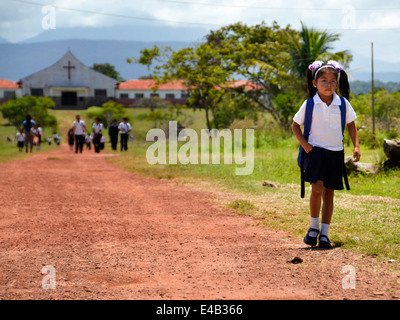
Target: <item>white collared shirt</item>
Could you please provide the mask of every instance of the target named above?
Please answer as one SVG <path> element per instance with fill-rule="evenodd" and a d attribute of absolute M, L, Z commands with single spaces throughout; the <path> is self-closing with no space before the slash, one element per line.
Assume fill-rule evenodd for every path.
<path fill-rule="evenodd" d="M 82 120 L 81 119 L 78 123 L 78 121 L 74 121 L 73 125 L 75 128 L 75 132 L 74 130 L 75 135 L 84 135 L 84 130 L 85 122 Z"/>
<path fill-rule="evenodd" d="M 92 129 L 93 127 L 93 131 L 95 134 L 99 134 L 100 132 L 103 128 L 103 124 L 101 123 L 94 123 Z"/>
<path fill-rule="evenodd" d="M 132 129 L 130 124 L 128 121 L 127 123 L 121 122 L 118 127 L 120 131 L 122 134 L 126 134 Z"/>
<path fill-rule="evenodd" d="M 341 103 L 340 97 L 335 92 L 331 105 L 327 106 L 325 102 L 323 102 L 317 93 L 313 98 L 314 102 L 314 107 L 309 138 L 308 142 L 313 146 L 320 147 L 333 151 L 339 151 L 343 150 L 343 138 L 341 124 L 341 112 L 339 107 Z M 305 117 L 306 101 L 304 102 L 292 120 L 300 125 L 304 124 Z M 356 118 L 356 114 L 349 101 L 346 98 L 346 124 L 353 122 Z"/>
<path fill-rule="evenodd" d="M 22 133 L 22 135 L 19 131 L 16 135 L 17 137 L 17 141 L 22 142 L 20 141 L 25 141 L 25 133 Z"/>

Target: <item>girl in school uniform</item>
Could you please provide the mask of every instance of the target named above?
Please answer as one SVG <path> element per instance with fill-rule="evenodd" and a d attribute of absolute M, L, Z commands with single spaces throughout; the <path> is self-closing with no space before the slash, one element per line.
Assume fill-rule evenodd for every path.
<path fill-rule="evenodd" d="M 16 136 L 17 140 L 17 146 L 20 152 L 24 151 L 23 150 L 25 139 L 25 134 L 23 129 L 21 129 L 20 132 L 18 132 Z"/>
<path fill-rule="evenodd" d="M 345 121 L 354 147 L 353 156 L 356 163 L 360 158 L 359 140 L 355 123 L 356 115 L 349 101 L 350 88 L 347 75 L 338 62 L 332 60 L 325 63 L 321 61 L 316 61 L 309 66 L 307 73 L 308 98 L 313 98 L 314 104 L 311 126 L 308 141 L 303 137 L 300 126 L 304 124 L 305 118 L 306 100 L 302 105 L 299 110 L 293 118 L 292 131 L 307 154 L 304 161 L 304 180 L 311 183 L 310 210 L 310 226 L 304 240 L 307 245 L 317 246 L 324 248 L 331 248 L 331 243 L 328 237 L 328 233 L 333 213 L 334 190 L 343 190 L 344 160 L 344 153 L 340 106 L 342 101 L 336 92 L 337 88 L 341 96 L 345 98 L 346 116 Z M 319 223 L 320 210 L 321 212 L 321 229 Z"/>
<path fill-rule="evenodd" d="M 68 140 L 68 144 L 70 148 L 71 152 L 73 150 L 74 140 L 74 129 L 72 128 L 70 128 L 67 134 Z"/>
<path fill-rule="evenodd" d="M 85 138 L 86 148 L 87 150 L 91 150 L 91 146 L 92 136 L 90 133 L 91 132 L 87 132 L 87 134 Z"/>

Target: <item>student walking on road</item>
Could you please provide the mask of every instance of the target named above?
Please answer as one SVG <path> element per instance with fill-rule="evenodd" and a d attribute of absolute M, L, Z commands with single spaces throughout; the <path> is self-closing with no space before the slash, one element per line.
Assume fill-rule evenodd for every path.
<path fill-rule="evenodd" d="M 70 128 L 67 134 L 68 141 L 68 145 L 69 145 L 71 151 L 73 151 L 74 139 L 74 128 Z"/>
<path fill-rule="evenodd" d="M 120 134 L 121 142 L 121 151 L 125 150 L 126 152 L 128 149 L 128 144 L 129 132 L 130 132 L 132 128 L 127 118 L 123 118 L 123 120 L 119 125 Z"/>
<path fill-rule="evenodd" d="M 96 154 L 100 152 L 100 146 L 102 135 L 103 124 L 101 123 L 100 122 L 100 118 L 96 118 L 95 122 L 93 125 L 93 143 Z"/>
<path fill-rule="evenodd" d="M 85 132 L 87 129 L 84 121 L 80 119 L 80 115 L 76 115 L 76 122 L 75 120 L 73 124 L 73 128 L 75 139 L 75 153 L 79 153 L 78 152 L 82 153 L 84 141 L 85 139 Z"/>
<path fill-rule="evenodd" d="M 119 130 L 118 126 L 117 121 L 118 120 L 114 119 L 112 124 L 109 126 L 109 130 L 108 130 L 111 142 L 112 150 L 117 150 L 117 147 Z"/>
<path fill-rule="evenodd" d="M 328 234 L 333 212 L 334 198 L 334 190 L 343 190 L 343 178 L 347 177 L 345 172 L 344 159 L 343 132 L 346 124 L 354 147 L 353 156 L 356 163 L 360 158 L 359 140 L 355 123 L 356 115 L 349 101 L 350 89 L 347 74 L 336 61 L 329 61 L 325 64 L 321 61 L 316 61 L 308 67 L 307 82 L 309 94 L 308 99 L 302 105 L 293 119 L 292 130 L 304 151 L 300 154 L 303 158 L 301 167 L 302 173 L 302 181 L 311 182 L 310 211 L 310 227 L 304 239 L 305 243 L 312 246 L 318 245 L 323 248 L 331 248 L 331 243 Z M 307 133 L 303 136 L 300 126 L 304 124 Z M 321 230 L 319 226 L 319 218 L 321 210 Z M 342 98 L 335 92 L 338 87 Z M 346 187 L 348 187 L 346 178 Z"/>

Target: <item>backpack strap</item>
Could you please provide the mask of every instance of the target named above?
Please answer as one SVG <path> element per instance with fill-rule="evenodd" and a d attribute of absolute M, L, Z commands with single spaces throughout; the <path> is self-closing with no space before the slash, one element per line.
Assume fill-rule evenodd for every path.
<path fill-rule="evenodd" d="M 341 112 L 341 119 L 342 133 L 344 136 L 344 132 L 346 124 L 346 103 L 344 98 L 340 96 L 341 104 L 339 107 Z"/>
<path fill-rule="evenodd" d="M 307 100 L 307 101 L 305 113 L 304 128 L 303 136 L 308 142 L 308 139 L 311 127 L 313 111 L 314 107 L 314 102 L 313 98 L 311 98 Z M 304 165 L 304 161 L 306 154 L 306 153 L 302 147 L 300 145 L 300 159 L 301 181 L 301 198 L 304 198 L 305 194 Z"/>
<path fill-rule="evenodd" d="M 340 107 L 341 115 L 342 134 L 344 137 L 344 132 L 346 124 L 346 102 L 344 98 L 340 96 L 341 104 L 339 107 Z M 346 189 L 346 190 L 350 190 L 349 182 L 348 181 L 347 171 L 344 161 L 343 163 L 343 178 L 345 183 Z"/>
<path fill-rule="evenodd" d="M 314 102 L 313 98 L 311 98 L 307 100 L 305 115 L 304 126 L 304 131 L 303 135 L 306 139 L 308 142 L 308 139 L 311 127 L 313 111 L 314 106 Z"/>

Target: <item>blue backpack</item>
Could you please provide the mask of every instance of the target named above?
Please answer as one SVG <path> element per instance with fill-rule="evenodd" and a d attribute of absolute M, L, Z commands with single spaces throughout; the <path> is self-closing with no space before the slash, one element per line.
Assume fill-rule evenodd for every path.
<path fill-rule="evenodd" d="M 314 102 L 313 97 L 307 100 L 305 115 L 304 128 L 303 137 L 308 141 L 312 120 L 313 111 L 314 107 Z M 304 165 L 304 160 L 306 153 L 300 144 L 300 146 L 297 161 L 301 171 L 301 198 L 304 198 L 305 193 L 305 189 L 304 172 L 305 174 Z M 341 120 L 342 134 L 343 136 L 346 124 L 346 103 L 344 98 L 340 96 L 341 104 L 339 107 L 341 112 Z M 347 175 L 345 164 L 343 163 L 344 168 L 343 169 L 345 184 L 347 190 L 350 190 Z"/>

